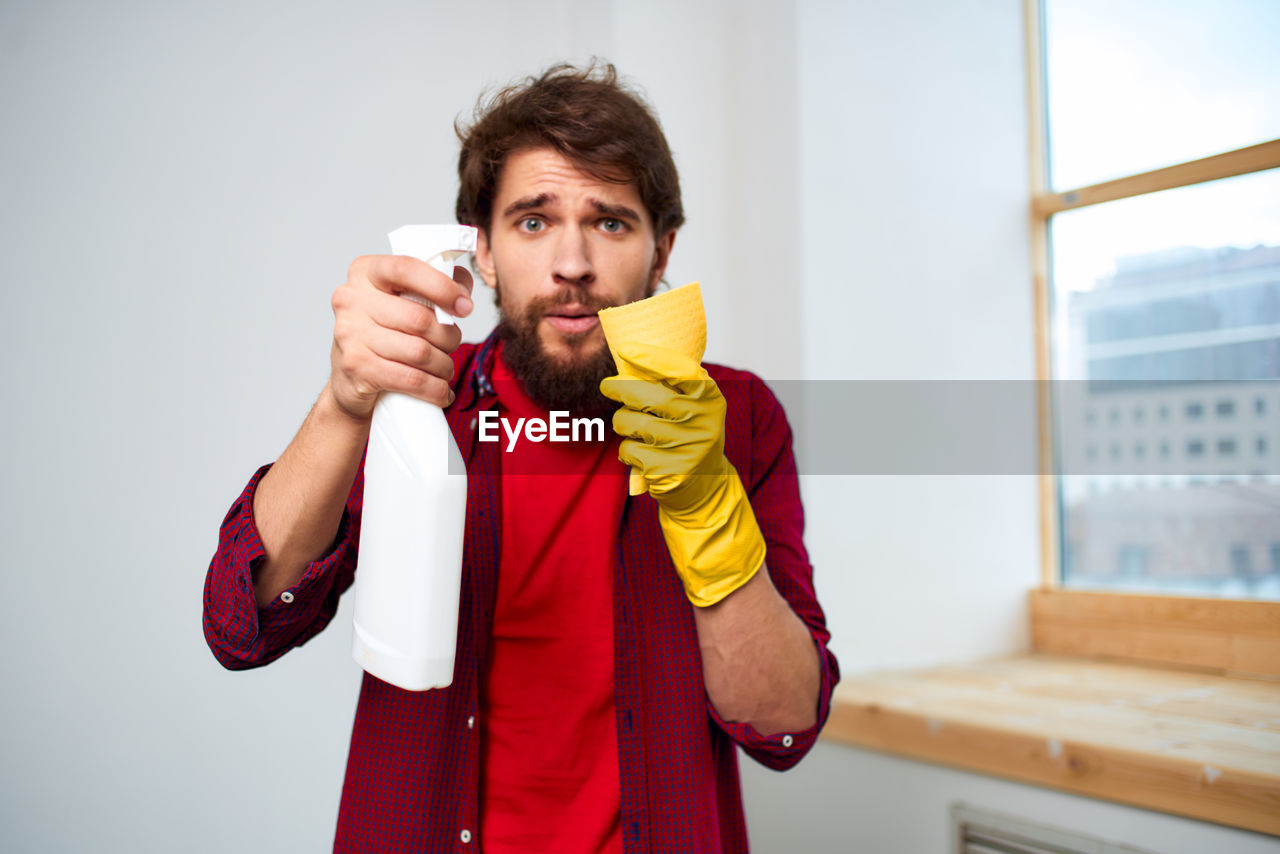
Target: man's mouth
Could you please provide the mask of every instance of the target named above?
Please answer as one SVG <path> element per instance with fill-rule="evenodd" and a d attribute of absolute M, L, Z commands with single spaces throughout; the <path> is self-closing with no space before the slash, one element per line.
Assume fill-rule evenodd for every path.
<path fill-rule="evenodd" d="M 589 307 L 576 305 L 557 306 L 547 312 L 543 317 L 557 330 L 566 334 L 580 334 L 589 331 L 598 324 L 597 310 Z"/>

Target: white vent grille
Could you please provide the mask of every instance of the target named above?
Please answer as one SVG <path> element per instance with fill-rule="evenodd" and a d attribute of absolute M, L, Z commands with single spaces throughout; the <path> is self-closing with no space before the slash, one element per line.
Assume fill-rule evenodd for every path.
<path fill-rule="evenodd" d="M 964 804 L 955 804 L 951 810 L 956 854 L 1158 854 L 1154 852 L 1100 839 L 1075 832 L 1038 824 L 1014 817 L 977 809 Z"/>

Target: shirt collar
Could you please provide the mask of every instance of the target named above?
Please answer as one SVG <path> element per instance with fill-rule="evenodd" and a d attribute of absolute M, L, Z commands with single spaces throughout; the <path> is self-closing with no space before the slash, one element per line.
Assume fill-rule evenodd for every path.
<path fill-rule="evenodd" d="M 472 378 L 472 389 L 478 398 L 491 397 L 497 396 L 491 379 L 493 367 L 499 343 L 498 330 L 494 329 L 481 345 L 474 361 L 475 367 Z"/>

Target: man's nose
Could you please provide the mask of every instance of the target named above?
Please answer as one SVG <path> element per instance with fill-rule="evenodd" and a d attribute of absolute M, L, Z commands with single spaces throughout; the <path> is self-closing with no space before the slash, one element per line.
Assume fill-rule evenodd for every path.
<path fill-rule="evenodd" d="M 580 228 L 566 228 L 561 231 L 561 236 L 558 242 L 552 270 L 553 277 L 556 281 L 571 284 L 588 285 L 595 281 L 595 277 L 588 240 Z"/>

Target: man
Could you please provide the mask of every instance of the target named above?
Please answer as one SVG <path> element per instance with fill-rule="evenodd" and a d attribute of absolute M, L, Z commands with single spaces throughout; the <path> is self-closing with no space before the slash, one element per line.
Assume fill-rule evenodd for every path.
<path fill-rule="evenodd" d="M 653 295 L 664 273 L 683 216 L 676 171 L 662 130 L 642 102 L 619 85 L 613 68 L 577 70 L 562 65 L 494 96 L 460 134 L 458 220 L 480 228 L 474 267 L 494 291 L 502 320 L 483 345 L 459 344 L 460 333 L 402 294 L 410 291 L 463 317 L 472 309 L 468 287 L 412 258 L 376 255 L 357 259 L 332 299 L 335 316 L 330 379 L 297 435 L 275 464 L 258 470 L 227 516 L 205 588 L 205 634 L 215 655 L 227 668 L 259 667 L 312 637 L 328 623 L 354 574 L 362 494 L 362 455 L 377 394 L 397 390 L 445 407 L 468 469 L 469 489 L 457 660 L 449 688 L 409 693 L 365 674 L 355 721 L 335 843 L 335 851 L 746 851 L 734 744 L 774 769 L 790 767 L 809 750 L 824 720 L 838 673 L 801 538 L 803 519 L 785 415 L 764 384 L 748 373 L 672 360 L 638 379 L 608 378 L 615 370 L 595 312 Z M 477 442 L 479 412 L 545 417 L 551 409 L 612 416 L 617 436 L 569 445 Z M 627 466 L 639 469 L 650 493 L 628 497 Z"/>

